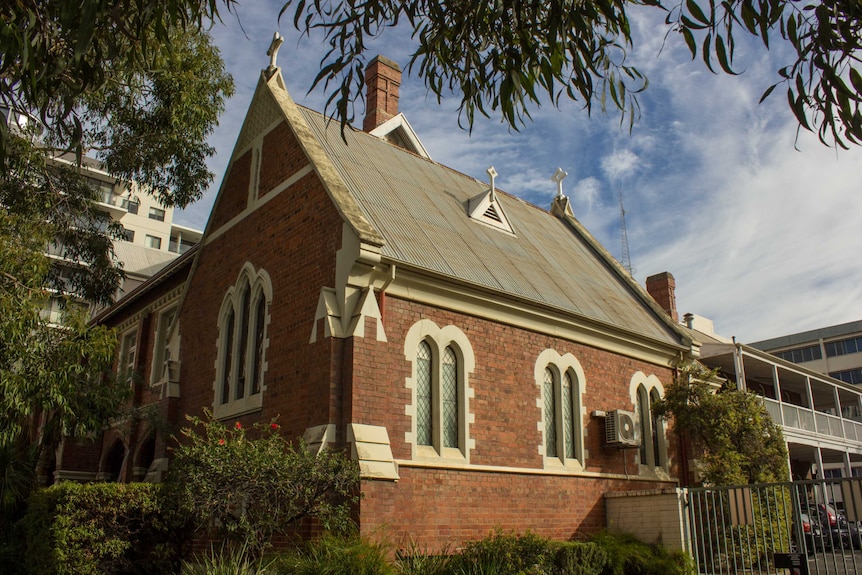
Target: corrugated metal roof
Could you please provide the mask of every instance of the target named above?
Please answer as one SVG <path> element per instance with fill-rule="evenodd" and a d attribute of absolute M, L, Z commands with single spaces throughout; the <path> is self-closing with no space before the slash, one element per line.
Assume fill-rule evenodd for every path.
<path fill-rule="evenodd" d="M 118 261 L 122 262 L 124 271 L 128 274 L 143 276 L 148 278 L 156 273 L 169 263 L 177 258 L 178 254 L 173 253 L 146 247 L 122 241 L 114 242 L 114 251 L 117 257 Z"/>
<path fill-rule="evenodd" d="M 369 221 L 387 241 L 381 252 L 386 258 L 567 310 L 573 313 L 669 343 L 680 343 L 667 327 L 574 229 L 562 220 L 516 197 L 501 192 L 498 197 L 516 235 L 491 228 L 467 217 L 469 199 L 488 191 L 488 185 L 408 152 L 362 132 L 347 130 L 343 142 L 337 121 L 327 127 L 325 118 L 319 113 L 300 107 L 302 113 Z"/>

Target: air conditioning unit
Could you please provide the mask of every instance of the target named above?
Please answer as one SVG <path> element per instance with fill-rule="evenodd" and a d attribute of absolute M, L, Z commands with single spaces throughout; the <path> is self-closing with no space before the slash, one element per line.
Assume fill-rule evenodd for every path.
<path fill-rule="evenodd" d="M 605 420 L 606 444 L 618 447 L 638 447 L 640 443 L 635 422 L 635 418 L 633 413 L 622 410 L 616 410 L 607 412 Z"/>

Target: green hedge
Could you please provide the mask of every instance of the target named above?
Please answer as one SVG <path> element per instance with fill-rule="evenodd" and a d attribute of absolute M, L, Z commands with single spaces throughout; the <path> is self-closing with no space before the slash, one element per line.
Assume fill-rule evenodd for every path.
<path fill-rule="evenodd" d="M 599 575 L 608 562 L 607 554 L 604 549 L 594 542 L 563 542 L 555 544 L 556 550 L 553 556 L 553 575 Z"/>
<path fill-rule="evenodd" d="M 175 571 L 179 564 L 188 531 L 179 515 L 170 510 L 160 485 L 138 483 L 134 484 L 102 483 L 84 484 L 65 483 L 36 492 L 29 500 L 27 514 L 16 526 L 24 546 L 24 567 L 28 575 L 109 575 L 139 572 L 155 574 Z"/>
<path fill-rule="evenodd" d="M 593 542 L 603 549 L 607 555 L 608 562 L 602 571 L 602 575 L 694 575 L 693 563 L 689 555 L 680 551 L 672 552 L 658 545 L 647 544 L 630 535 L 606 532 L 602 532 L 593 537 Z"/>
<path fill-rule="evenodd" d="M 551 541 L 532 533 L 518 535 L 497 529 L 484 539 L 467 543 L 462 552 L 445 558 L 424 554 L 418 549 L 400 553 L 399 573 L 406 575 L 689 575 L 693 573 L 691 561 L 685 553 L 668 551 L 658 546 L 645 544 L 631 536 L 604 532 L 597 534 L 591 542 L 567 542 Z"/>

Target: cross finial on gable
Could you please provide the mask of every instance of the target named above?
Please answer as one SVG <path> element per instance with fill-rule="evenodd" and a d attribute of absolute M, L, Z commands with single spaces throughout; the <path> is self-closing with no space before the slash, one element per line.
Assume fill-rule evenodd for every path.
<path fill-rule="evenodd" d="M 486 170 L 489 175 L 490 179 L 490 190 L 491 202 L 496 201 L 495 179 L 498 174 L 492 165 Z"/>
<path fill-rule="evenodd" d="M 551 180 L 557 184 L 557 198 L 561 198 L 564 197 L 562 186 L 562 182 L 566 177 L 568 175 L 565 171 L 558 167 Z"/>
<path fill-rule="evenodd" d="M 284 37 L 280 35 L 280 32 L 275 32 L 270 46 L 267 52 L 267 55 L 270 56 L 270 64 L 266 71 L 270 72 L 274 71 L 276 67 L 277 55 L 278 51 L 280 47 L 284 41 Z"/>

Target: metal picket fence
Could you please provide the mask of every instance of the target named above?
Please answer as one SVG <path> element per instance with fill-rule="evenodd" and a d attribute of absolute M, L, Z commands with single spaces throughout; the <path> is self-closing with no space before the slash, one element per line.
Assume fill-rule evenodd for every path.
<path fill-rule="evenodd" d="M 688 490 L 687 507 L 689 544 L 699 572 L 703 575 L 736 574 L 862 575 L 862 478 L 847 478 L 713 488 L 693 488 Z"/>

